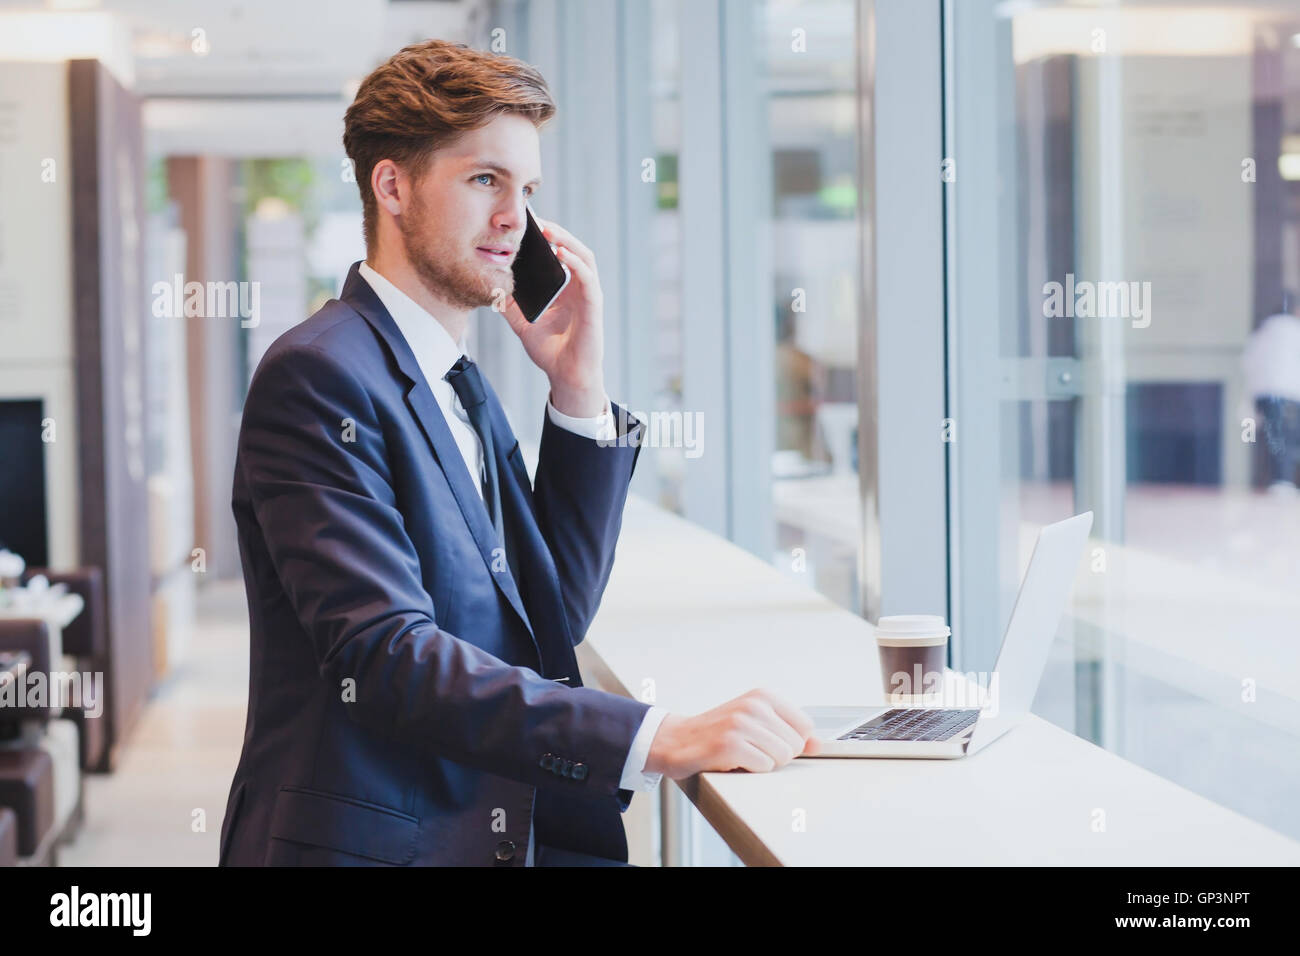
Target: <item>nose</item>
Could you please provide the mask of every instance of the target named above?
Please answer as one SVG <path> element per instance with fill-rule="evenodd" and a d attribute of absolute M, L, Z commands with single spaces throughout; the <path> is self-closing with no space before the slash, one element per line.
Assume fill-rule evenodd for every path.
<path fill-rule="evenodd" d="M 500 232 L 509 234 L 522 233 L 526 222 L 526 199 L 521 193 L 512 199 L 504 200 L 493 214 L 492 223 L 494 229 Z"/>

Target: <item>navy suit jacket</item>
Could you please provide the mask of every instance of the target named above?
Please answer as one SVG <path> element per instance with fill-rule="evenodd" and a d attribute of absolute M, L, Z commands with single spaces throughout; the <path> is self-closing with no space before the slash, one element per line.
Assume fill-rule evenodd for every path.
<path fill-rule="evenodd" d="M 534 485 L 495 392 L 485 383 L 514 574 L 495 546 L 493 526 L 439 406 L 400 330 L 358 270 L 354 264 L 340 296 L 274 342 L 253 376 L 241 421 L 233 496 L 251 626 L 249 701 L 242 753 L 231 786 L 220 840 L 219 865 L 523 865 L 532 823 L 536 843 L 626 861 L 627 850 L 621 816 L 633 795 L 619 788 L 621 773 L 648 704 L 582 686 L 573 647 L 583 639 L 607 584 L 643 424 L 627 416 L 623 444 L 605 445 L 560 428 L 545 415 Z"/>

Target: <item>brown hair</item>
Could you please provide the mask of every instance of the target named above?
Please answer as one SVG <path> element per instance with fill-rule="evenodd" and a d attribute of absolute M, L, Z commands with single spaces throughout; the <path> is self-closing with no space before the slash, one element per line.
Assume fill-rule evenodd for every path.
<path fill-rule="evenodd" d="M 344 148 L 353 163 L 362 201 L 365 238 L 368 252 L 373 247 L 377 233 L 377 203 L 369 181 L 375 164 L 389 158 L 418 179 L 436 149 L 450 145 L 465 132 L 484 126 L 500 113 L 517 113 L 530 118 L 539 129 L 557 111 L 544 78 L 535 68 L 515 58 L 473 50 L 464 44 L 432 39 L 403 48 L 366 77 L 345 115 Z"/>

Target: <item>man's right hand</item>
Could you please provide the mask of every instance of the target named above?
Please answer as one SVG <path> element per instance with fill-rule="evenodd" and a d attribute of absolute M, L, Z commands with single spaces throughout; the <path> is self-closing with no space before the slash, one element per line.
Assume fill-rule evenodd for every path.
<path fill-rule="evenodd" d="M 742 769 L 753 772 L 765 772 L 777 769 L 802 754 L 815 755 L 820 751 L 820 743 L 812 734 L 814 723 L 804 712 L 767 689 L 759 688 L 750 691 L 713 709 L 692 717 L 670 714 L 664 718 L 653 740 L 645 768 L 645 773 L 662 773 L 673 779 L 681 779 L 702 772 Z"/>

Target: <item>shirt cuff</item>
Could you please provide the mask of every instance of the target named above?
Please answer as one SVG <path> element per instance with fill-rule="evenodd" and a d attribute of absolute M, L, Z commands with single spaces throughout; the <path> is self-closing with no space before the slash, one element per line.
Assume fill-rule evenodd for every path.
<path fill-rule="evenodd" d="M 663 708 L 651 706 L 643 719 L 642 725 L 633 740 L 620 782 L 620 788 L 635 791 L 653 791 L 659 784 L 662 778 L 662 773 L 645 773 L 644 768 L 649 756 L 651 745 L 660 725 L 669 712 Z"/>
<path fill-rule="evenodd" d="M 609 397 L 605 395 L 604 410 L 600 415 L 588 418 L 573 417 L 559 412 L 551 402 L 548 394 L 547 407 L 548 415 L 552 423 L 569 431 L 591 439 L 614 438 L 614 423 Z"/>

